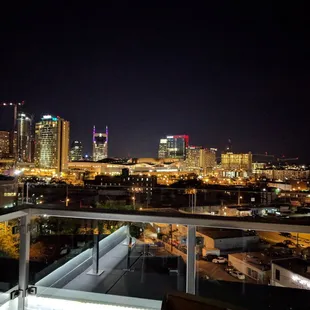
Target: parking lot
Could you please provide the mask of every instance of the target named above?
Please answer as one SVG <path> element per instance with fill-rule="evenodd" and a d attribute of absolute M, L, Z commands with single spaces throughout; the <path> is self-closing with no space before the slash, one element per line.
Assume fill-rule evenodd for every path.
<path fill-rule="evenodd" d="M 196 268 L 197 272 L 197 276 L 203 278 L 207 280 L 209 279 L 212 280 L 242 282 L 246 281 L 248 283 L 256 283 L 256 281 L 248 277 L 245 278 L 245 280 L 240 280 L 234 277 L 224 270 L 227 266 L 227 264 L 218 264 L 200 259 L 201 260 L 197 260 L 197 264 Z M 170 244 L 166 243 L 164 243 L 164 247 L 166 251 L 171 253 L 175 255 L 180 255 L 186 263 L 187 256 L 186 254 Z"/>
<path fill-rule="evenodd" d="M 197 263 L 197 272 L 199 277 L 203 277 L 207 276 L 212 280 L 221 280 L 225 281 L 244 282 L 256 284 L 256 281 L 248 277 L 245 277 L 245 280 L 240 280 L 234 277 L 225 271 L 225 269 L 227 266 L 227 264 L 217 264 L 210 262 L 205 261 L 200 259 Z"/>

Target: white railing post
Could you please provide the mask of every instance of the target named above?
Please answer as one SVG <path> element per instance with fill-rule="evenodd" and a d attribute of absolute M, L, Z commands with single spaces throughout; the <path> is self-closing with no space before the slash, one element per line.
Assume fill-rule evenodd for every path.
<path fill-rule="evenodd" d="M 30 213 L 26 215 L 21 217 L 20 222 L 20 242 L 19 249 L 20 247 L 19 253 L 20 257 L 19 258 L 19 280 L 18 285 L 20 292 L 18 303 L 18 310 L 24 310 L 25 308 L 27 292 L 29 277 L 29 264 L 30 242 L 30 218 L 31 220 Z"/>
<path fill-rule="evenodd" d="M 29 184 L 27 181 L 26 186 L 26 202 L 28 205 L 29 201 Z"/>
<path fill-rule="evenodd" d="M 93 275 L 97 275 L 97 276 L 101 275 L 104 271 L 99 269 L 100 249 L 99 250 L 100 231 L 98 223 L 98 220 L 93 220 L 93 243 L 92 254 L 92 269 L 86 274 Z M 98 230 L 96 231 L 94 231 L 94 230 Z"/>
<path fill-rule="evenodd" d="M 186 293 L 194 294 L 195 296 L 196 290 L 195 292 L 196 274 L 196 226 L 191 225 L 187 225 L 187 257 L 186 278 Z"/>

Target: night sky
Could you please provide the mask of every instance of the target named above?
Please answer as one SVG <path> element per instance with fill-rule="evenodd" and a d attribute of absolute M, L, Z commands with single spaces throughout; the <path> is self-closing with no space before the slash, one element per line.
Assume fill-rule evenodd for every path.
<path fill-rule="evenodd" d="M 166 1 L 109 1 L 112 5 L 95 5 L 91 0 L 79 5 L 74 1 L 66 6 L 60 2 L 28 1 L 21 5 L 13 2 L 10 8 L 2 7 L 0 17 L 1 61 L 0 102 L 26 100 L 25 111 L 35 115 L 37 121 L 42 114 L 48 113 L 61 116 L 71 122 L 71 139 L 81 139 L 87 151 L 91 150 L 92 125 L 102 129 L 109 125 L 109 156 L 156 157 L 159 137 L 172 134 L 190 134 L 190 144 L 223 149 L 231 137 L 234 152 L 247 151 L 284 155 L 288 157 L 299 157 L 305 162 L 310 162 L 309 126 L 310 76 L 309 23 L 306 9 L 291 1 L 287 7 L 284 2 L 257 2 L 260 6 L 254 6 L 252 1 L 211 1 L 217 4 L 206 5 L 209 1 L 197 2 L 191 1 L 182 7 L 182 2 Z M 0 113 L 0 129 L 9 129 L 12 110 L 1 108 Z"/>

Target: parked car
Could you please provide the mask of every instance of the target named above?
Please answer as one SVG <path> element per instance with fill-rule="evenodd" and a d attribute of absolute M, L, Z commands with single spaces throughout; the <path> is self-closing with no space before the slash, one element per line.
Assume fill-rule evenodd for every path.
<path fill-rule="evenodd" d="M 260 237 L 259 242 L 265 244 L 269 244 L 269 242 L 265 239 L 261 238 Z"/>
<path fill-rule="evenodd" d="M 178 247 L 178 242 L 174 240 L 172 240 L 171 244 L 176 247 Z"/>
<path fill-rule="evenodd" d="M 209 254 L 201 258 L 204 260 L 209 262 L 213 262 L 211 261 L 219 256 L 213 254 Z"/>
<path fill-rule="evenodd" d="M 291 238 L 292 237 L 291 233 L 281 232 L 280 231 L 280 235 L 286 237 Z"/>
<path fill-rule="evenodd" d="M 282 242 L 286 245 L 290 245 L 295 246 L 295 243 L 293 241 L 289 240 L 285 240 Z"/>
<path fill-rule="evenodd" d="M 305 248 L 306 246 L 303 244 L 299 243 L 298 242 L 297 247 L 301 248 Z"/>
<path fill-rule="evenodd" d="M 230 266 L 227 266 L 225 269 L 226 272 L 229 273 L 233 271 L 234 269 L 235 271 L 234 267 Z"/>
<path fill-rule="evenodd" d="M 164 247 L 164 243 L 160 241 L 156 242 L 155 241 L 155 245 L 158 247 Z"/>
<path fill-rule="evenodd" d="M 227 258 L 223 257 L 219 257 L 212 259 L 213 264 L 214 263 L 217 263 L 222 264 L 227 263 Z"/>
<path fill-rule="evenodd" d="M 229 272 L 231 276 L 232 275 L 234 277 L 239 279 L 240 280 L 245 280 L 245 275 L 240 272 L 236 270 L 231 270 L 233 271 Z"/>
<path fill-rule="evenodd" d="M 286 244 L 282 243 L 277 243 L 272 246 L 273 247 L 278 247 L 287 248 L 288 246 Z"/>
<path fill-rule="evenodd" d="M 187 247 L 185 246 L 180 246 L 178 249 L 185 254 L 187 254 Z"/>

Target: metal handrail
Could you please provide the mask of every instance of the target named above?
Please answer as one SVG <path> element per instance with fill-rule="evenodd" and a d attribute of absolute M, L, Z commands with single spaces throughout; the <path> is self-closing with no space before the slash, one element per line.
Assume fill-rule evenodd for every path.
<path fill-rule="evenodd" d="M 28 205 L 30 204 L 1 210 L 0 215 L 0 222 L 24 216 L 29 214 L 30 216 L 43 215 L 58 217 L 63 217 L 87 219 L 109 220 L 135 222 L 147 223 L 148 222 L 156 222 L 160 223 L 190 225 L 206 227 L 223 228 L 237 229 L 256 230 L 282 232 L 291 232 L 310 233 L 310 218 L 296 218 L 292 219 L 288 218 L 280 218 L 247 217 L 217 216 L 189 213 L 170 212 L 154 211 L 132 210 L 98 209 L 85 209 L 51 205 Z"/>

